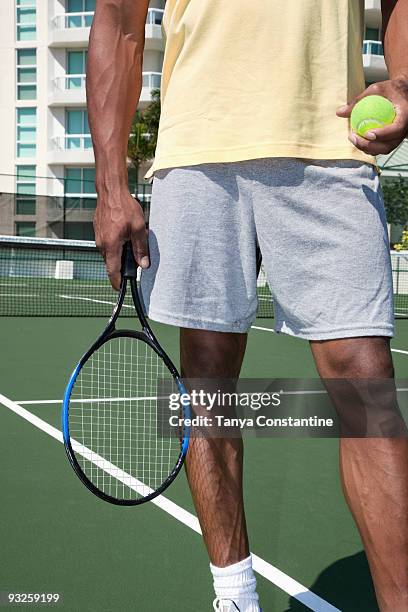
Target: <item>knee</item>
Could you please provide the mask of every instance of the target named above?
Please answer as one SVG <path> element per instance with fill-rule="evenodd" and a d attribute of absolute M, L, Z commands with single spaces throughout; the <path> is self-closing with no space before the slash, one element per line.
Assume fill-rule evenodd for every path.
<path fill-rule="evenodd" d="M 181 361 L 183 375 L 189 377 L 211 377 L 226 378 L 238 376 L 240 370 L 245 350 L 246 342 L 246 334 L 240 334 L 217 332 L 213 332 L 205 330 L 181 329 L 180 335 Z"/>
<path fill-rule="evenodd" d="M 319 371 L 323 378 L 357 378 L 361 379 L 386 378 L 394 378 L 394 370 L 389 345 L 389 340 L 385 338 L 357 338 L 337 341 L 327 345 L 325 350 L 319 351 L 319 358 L 316 360 Z"/>

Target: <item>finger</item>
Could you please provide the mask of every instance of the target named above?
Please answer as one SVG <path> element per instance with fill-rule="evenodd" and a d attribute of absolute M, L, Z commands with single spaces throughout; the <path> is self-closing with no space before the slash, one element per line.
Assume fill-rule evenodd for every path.
<path fill-rule="evenodd" d="M 383 88 L 380 87 L 378 83 L 373 83 L 362 92 L 349 102 L 341 106 L 336 110 L 336 114 L 341 117 L 350 117 L 352 111 L 354 107 L 359 101 L 368 96 L 373 95 L 384 95 L 384 97 L 388 97 L 383 92 Z"/>
<path fill-rule="evenodd" d="M 134 256 L 138 265 L 142 268 L 145 269 L 150 266 L 150 262 L 148 246 L 148 231 L 144 225 L 141 229 L 133 230 L 131 238 Z"/>
<path fill-rule="evenodd" d="M 401 116 L 403 115 L 397 115 L 396 120 L 392 124 L 379 128 L 374 128 L 369 130 L 365 135 L 366 139 L 371 140 L 380 140 L 384 142 L 388 142 L 397 140 L 401 142 L 406 136 L 407 130 L 408 119 Z"/>
<path fill-rule="evenodd" d="M 349 102 L 341 106 L 336 110 L 336 114 L 341 117 L 345 118 L 349 118 L 354 107 L 359 101 L 368 95 L 371 95 L 371 92 L 367 89 Z"/>
<path fill-rule="evenodd" d="M 96 247 L 98 251 L 102 257 L 104 261 L 105 265 L 106 263 L 106 252 L 105 248 L 101 245 L 96 243 Z"/>
<path fill-rule="evenodd" d="M 378 155 L 387 154 L 394 150 L 400 143 L 400 141 L 381 142 L 380 140 L 371 141 L 359 136 L 352 131 L 349 136 L 350 142 L 360 150 L 369 155 L 373 155 L 374 156 Z"/>
<path fill-rule="evenodd" d="M 123 244 L 120 242 L 118 246 L 107 248 L 105 254 L 105 260 L 106 270 L 111 284 L 114 289 L 118 291 L 120 287 L 121 281 L 121 267 Z"/>
<path fill-rule="evenodd" d="M 357 138 L 355 143 L 353 142 L 354 146 L 361 151 L 367 154 L 372 156 L 383 155 L 387 155 L 397 147 L 399 143 L 397 142 L 391 144 L 389 143 L 371 142 L 361 138 Z"/>
<path fill-rule="evenodd" d="M 106 256 L 106 249 L 104 247 L 100 246 L 97 245 L 97 249 L 103 258 L 105 262 Z"/>
<path fill-rule="evenodd" d="M 336 111 L 336 115 L 343 118 L 349 118 L 351 114 L 354 104 L 350 103 L 351 104 L 346 104 L 339 107 Z"/>

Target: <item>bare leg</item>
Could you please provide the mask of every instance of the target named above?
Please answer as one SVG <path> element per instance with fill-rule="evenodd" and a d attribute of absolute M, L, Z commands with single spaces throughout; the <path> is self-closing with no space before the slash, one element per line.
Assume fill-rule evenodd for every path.
<path fill-rule="evenodd" d="M 249 549 L 244 510 L 242 485 L 243 451 L 242 439 L 193 438 L 191 440 L 186 462 L 187 475 L 194 502 L 211 562 L 218 567 L 225 567 L 248 557 Z M 186 378 L 235 378 L 239 375 L 245 351 L 247 335 L 188 329 L 182 328 L 180 334 L 181 364 L 182 376 Z"/>
<path fill-rule="evenodd" d="M 375 586 L 379 606 L 382 612 L 408 612 L 408 440 L 403 438 L 342 438 L 340 444 L 340 464 L 342 483 L 346 500 L 354 517 L 363 541 Z M 354 338 L 329 341 L 311 342 L 311 347 L 320 376 L 324 378 L 384 379 L 393 377 L 392 360 L 388 338 Z"/>

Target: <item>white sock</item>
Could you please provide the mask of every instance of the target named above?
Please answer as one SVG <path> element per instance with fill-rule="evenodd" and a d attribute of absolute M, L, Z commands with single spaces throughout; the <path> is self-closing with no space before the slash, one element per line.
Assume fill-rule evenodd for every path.
<path fill-rule="evenodd" d="M 252 566 L 252 557 L 251 556 L 239 562 L 223 568 L 216 567 L 210 563 L 210 567 L 214 581 L 214 588 L 216 596 L 221 599 L 229 599 L 233 601 L 238 605 L 241 604 L 240 608 L 240 612 L 259 612 L 260 609 L 258 601 L 259 597 L 256 591 L 256 580 Z"/>

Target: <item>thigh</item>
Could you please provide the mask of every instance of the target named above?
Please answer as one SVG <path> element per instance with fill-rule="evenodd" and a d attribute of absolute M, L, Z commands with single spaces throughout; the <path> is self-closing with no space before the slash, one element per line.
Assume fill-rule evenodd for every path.
<path fill-rule="evenodd" d="M 241 193 L 239 177 L 232 164 L 209 164 L 158 171 L 154 177 L 149 229 L 149 245 L 152 265 L 149 270 L 142 272 L 142 292 L 148 314 L 152 319 L 183 327 L 199 328 L 217 331 L 246 332 L 256 314 L 257 299 L 256 294 L 255 232 L 251 201 Z"/>
<path fill-rule="evenodd" d="M 275 296 L 276 330 L 313 340 L 360 336 L 393 336 L 393 311 L 392 278 L 389 246 L 383 201 L 377 173 L 373 166 L 352 160 L 319 161 L 292 159 L 280 159 L 270 165 L 268 177 L 259 183 L 260 196 L 254 203 L 256 226 L 268 278 Z"/>

